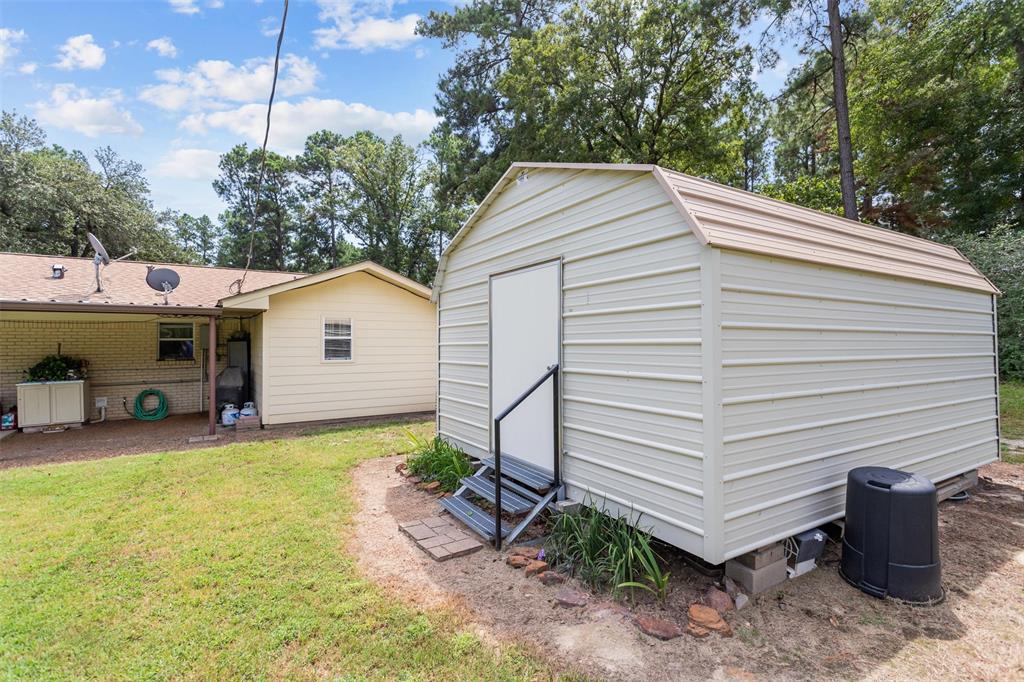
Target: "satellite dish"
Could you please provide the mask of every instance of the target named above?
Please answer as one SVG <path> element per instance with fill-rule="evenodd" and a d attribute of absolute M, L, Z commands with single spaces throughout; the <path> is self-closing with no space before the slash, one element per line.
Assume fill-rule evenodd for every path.
<path fill-rule="evenodd" d="M 146 277 L 146 282 L 148 286 L 164 296 L 164 304 L 168 305 L 168 295 L 174 291 L 180 284 L 180 276 L 175 270 L 168 268 L 156 268 L 150 265 Z"/>
<path fill-rule="evenodd" d="M 89 231 L 87 237 L 90 244 L 93 248 L 95 252 L 93 260 L 95 269 L 96 279 L 96 292 L 103 292 L 100 275 L 100 265 L 109 265 L 110 261 L 109 255 L 97 237 Z"/>
<path fill-rule="evenodd" d="M 95 235 L 90 232 L 87 235 L 88 240 L 95 252 L 95 258 L 99 260 L 104 265 L 109 265 L 110 261 L 109 255 L 103 245 Z"/>

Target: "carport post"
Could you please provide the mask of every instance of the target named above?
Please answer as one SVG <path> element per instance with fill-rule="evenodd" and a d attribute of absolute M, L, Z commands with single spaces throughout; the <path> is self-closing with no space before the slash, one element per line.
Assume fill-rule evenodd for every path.
<path fill-rule="evenodd" d="M 208 319 L 208 358 L 207 362 L 208 366 L 207 376 L 208 380 L 208 407 L 209 435 L 216 435 L 216 351 L 217 329 L 216 331 L 217 318 L 211 315 Z"/>

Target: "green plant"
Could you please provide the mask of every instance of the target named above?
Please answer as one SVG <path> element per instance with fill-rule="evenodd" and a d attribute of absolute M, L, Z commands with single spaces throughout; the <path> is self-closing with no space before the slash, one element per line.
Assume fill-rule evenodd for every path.
<path fill-rule="evenodd" d="M 59 381 L 71 379 L 84 379 L 87 375 L 84 360 L 67 356 L 55 355 L 50 355 L 45 357 L 30 368 L 27 373 L 29 381 Z"/>
<path fill-rule="evenodd" d="M 578 514 L 562 514 L 555 519 L 545 553 L 553 564 L 567 567 L 582 581 L 594 587 L 611 587 L 614 593 L 626 588 L 638 588 L 646 590 L 663 600 L 666 596 L 669 576 L 661 567 L 660 559 L 653 548 L 650 533 L 638 527 L 640 516 L 632 520 L 627 516 L 612 516 L 601 507 L 590 504 L 590 500 Z"/>
<path fill-rule="evenodd" d="M 658 557 L 651 546 L 650 536 L 641 533 L 637 538 L 632 550 L 636 554 L 635 558 L 640 567 L 642 582 L 632 581 L 621 582 L 616 585 L 617 589 L 629 587 L 647 590 L 656 596 L 661 602 L 667 598 L 667 591 L 670 574 L 662 568 Z"/>
<path fill-rule="evenodd" d="M 442 490 L 453 492 L 459 487 L 461 479 L 474 473 L 468 456 L 461 449 L 438 436 L 429 440 L 410 431 L 406 433 L 413 450 L 407 459 L 408 469 L 414 474 L 423 478 L 440 482 Z"/>

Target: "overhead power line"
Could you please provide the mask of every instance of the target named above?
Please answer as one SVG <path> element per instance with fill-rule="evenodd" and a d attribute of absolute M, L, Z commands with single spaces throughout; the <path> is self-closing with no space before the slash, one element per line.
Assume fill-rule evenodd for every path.
<path fill-rule="evenodd" d="M 252 210 L 246 263 L 242 276 L 229 285 L 229 293 L 236 294 L 242 292 L 252 261 L 262 187 L 265 178 L 267 150 L 271 123 L 271 117 L 278 77 L 281 51 L 289 7 L 289 0 L 284 0 L 284 4 L 281 24 L 276 44 L 276 48 L 273 66 L 273 78 L 267 108 L 265 131 L 261 152 L 260 171 L 256 187 L 254 204 Z"/>

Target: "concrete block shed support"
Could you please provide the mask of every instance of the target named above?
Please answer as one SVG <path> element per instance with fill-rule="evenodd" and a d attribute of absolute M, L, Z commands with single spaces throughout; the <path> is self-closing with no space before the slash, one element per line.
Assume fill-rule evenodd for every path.
<path fill-rule="evenodd" d="M 216 373 L 217 317 L 211 315 L 208 319 L 208 359 L 207 363 L 208 371 L 208 435 L 212 436 L 216 434 Z"/>
<path fill-rule="evenodd" d="M 726 575 L 740 584 L 747 593 L 754 595 L 761 593 L 784 582 L 787 577 L 787 563 L 783 543 L 774 543 L 737 557 L 726 562 Z"/>

